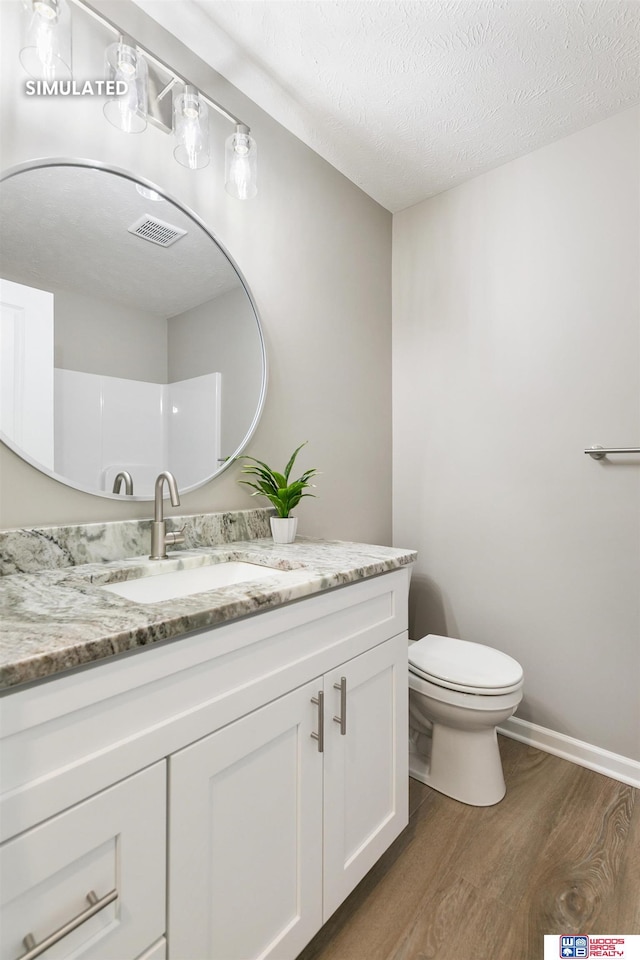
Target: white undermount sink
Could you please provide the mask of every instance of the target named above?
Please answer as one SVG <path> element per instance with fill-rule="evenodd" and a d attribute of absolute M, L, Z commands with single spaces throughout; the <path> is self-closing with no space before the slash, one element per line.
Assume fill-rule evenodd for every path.
<path fill-rule="evenodd" d="M 153 574 L 135 579 L 102 586 L 101 588 L 136 602 L 143 603 L 155 603 L 187 596 L 253 580 L 285 580 L 299 571 L 287 571 L 256 564 L 238 561 L 228 561 L 187 569 L 183 569 L 163 574 Z"/>

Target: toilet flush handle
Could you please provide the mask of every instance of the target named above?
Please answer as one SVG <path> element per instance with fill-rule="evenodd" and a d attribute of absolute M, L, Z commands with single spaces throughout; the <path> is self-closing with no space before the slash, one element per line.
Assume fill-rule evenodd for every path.
<path fill-rule="evenodd" d="M 346 735 L 347 705 L 347 697 L 346 678 L 342 677 L 339 683 L 334 683 L 333 688 L 340 691 L 340 716 L 333 716 L 333 720 L 340 725 L 340 735 Z"/>

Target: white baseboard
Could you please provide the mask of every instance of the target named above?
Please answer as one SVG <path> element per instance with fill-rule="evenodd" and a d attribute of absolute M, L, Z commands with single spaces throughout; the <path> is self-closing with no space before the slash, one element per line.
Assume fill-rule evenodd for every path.
<path fill-rule="evenodd" d="M 541 750 L 560 757 L 629 785 L 640 788 L 640 762 L 614 753 L 516 717 L 512 717 L 498 727 L 498 732 L 508 737 L 522 742 Z"/>

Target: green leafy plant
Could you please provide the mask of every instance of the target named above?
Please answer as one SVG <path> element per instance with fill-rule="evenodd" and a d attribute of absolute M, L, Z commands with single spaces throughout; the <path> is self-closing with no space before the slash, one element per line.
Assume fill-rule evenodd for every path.
<path fill-rule="evenodd" d="M 304 492 L 311 484 L 309 480 L 319 472 L 314 468 L 307 470 L 296 480 L 290 482 L 289 477 L 298 453 L 308 441 L 306 441 L 295 450 L 282 473 L 275 471 L 265 463 L 252 457 L 244 456 L 239 459 L 251 461 L 251 464 L 244 467 L 242 472 L 255 478 L 254 480 L 238 480 L 253 489 L 251 496 L 261 495 L 267 498 L 276 509 L 278 517 L 287 518 L 303 497 L 316 496 L 312 493 Z"/>

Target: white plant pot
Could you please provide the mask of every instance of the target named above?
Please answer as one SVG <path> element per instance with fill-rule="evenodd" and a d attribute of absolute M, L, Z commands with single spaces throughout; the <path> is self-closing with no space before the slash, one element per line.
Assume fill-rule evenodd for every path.
<path fill-rule="evenodd" d="M 270 522 L 273 540 L 276 543 L 284 544 L 294 542 L 296 535 L 298 517 L 292 517 L 284 518 L 276 517 L 271 517 Z"/>

